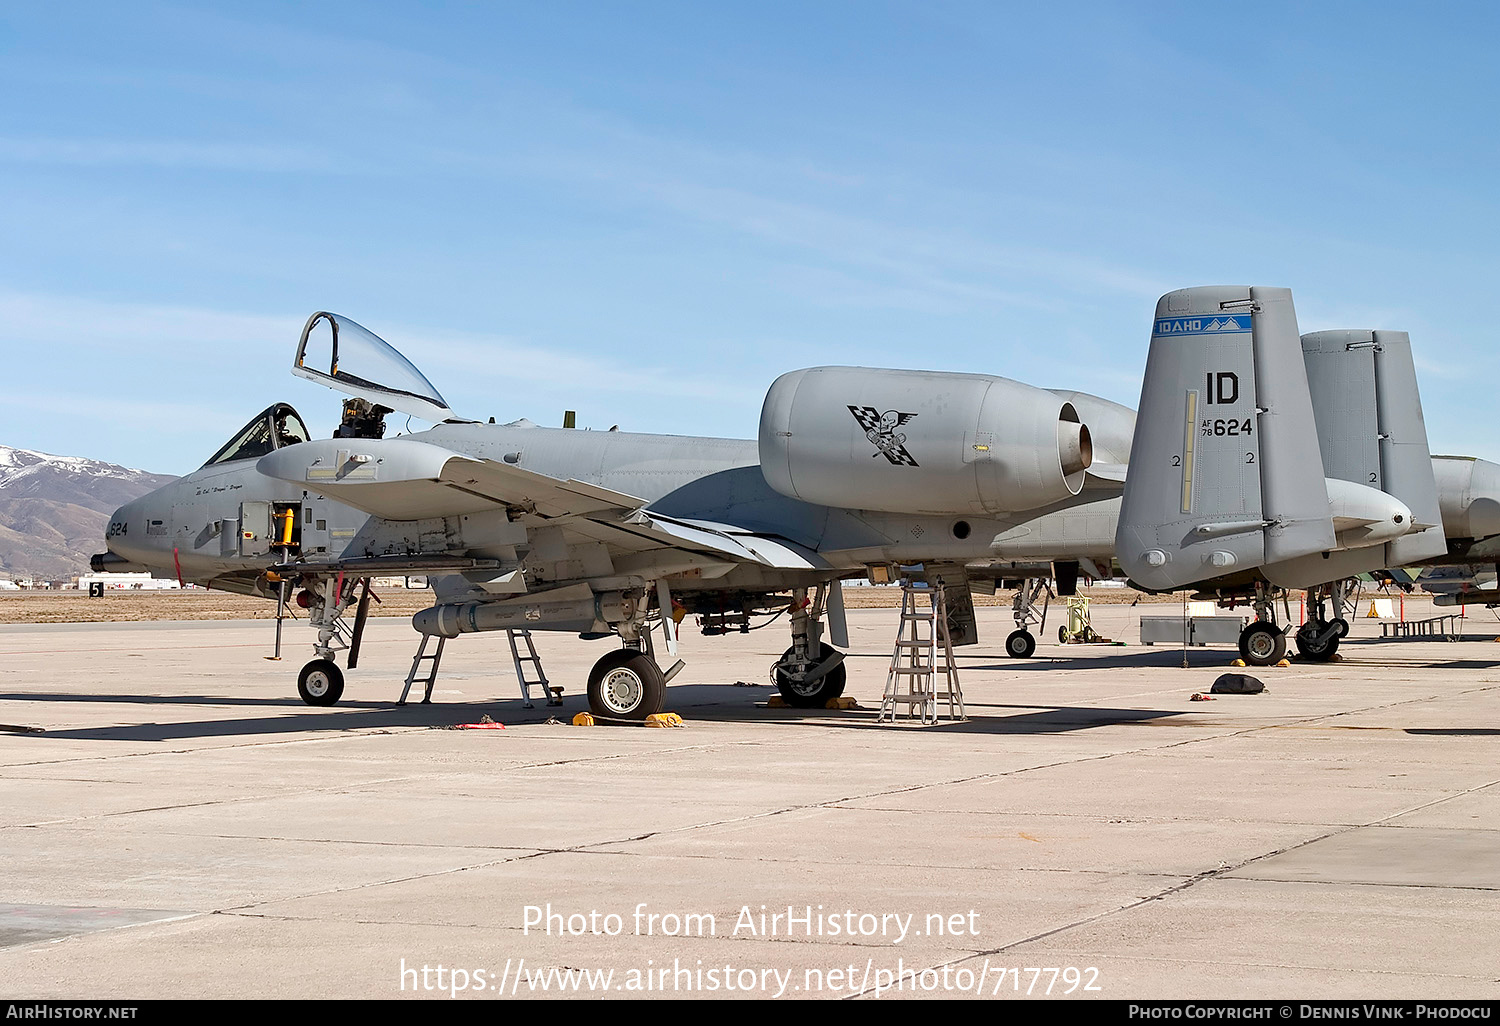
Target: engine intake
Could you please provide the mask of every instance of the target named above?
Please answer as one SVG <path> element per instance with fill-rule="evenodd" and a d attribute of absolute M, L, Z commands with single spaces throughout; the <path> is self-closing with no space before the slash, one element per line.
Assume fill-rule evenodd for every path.
<path fill-rule="evenodd" d="M 1033 509 L 1079 494 L 1093 457 L 1092 439 L 1073 405 L 1051 392 L 997 376 L 862 368 L 822 367 L 791 372 L 776 379 L 766 396 L 759 428 L 759 453 L 766 482 L 780 494 L 812 503 L 907 514 L 992 514 Z"/>

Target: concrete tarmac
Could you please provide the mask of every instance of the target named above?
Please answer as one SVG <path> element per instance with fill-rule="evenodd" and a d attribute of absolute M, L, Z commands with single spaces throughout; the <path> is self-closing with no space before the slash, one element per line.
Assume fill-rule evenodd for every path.
<path fill-rule="evenodd" d="M 1381 642 L 1376 621 L 1357 619 L 1340 662 L 1255 670 L 1267 692 L 1190 702 L 1229 666 L 1232 650 L 1145 648 L 1136 643 L 1139 608 L 1095 605 L 1095 626 L 1129 646 L 1059 646 L 1053 616 L 1032 660 L 1006 659 L 1007 610 L 980 609 L 981 644 L 959 651 L 968 720 L 929 726 L 877 723 L 897 611 L 852 609 L 848 691 L 861 708 L 844 712 L 767 709 L 769 665 L 789 643 L 784 621 L 745 635 L 683 638 L 687 667 L 668 692 L 685 728 L 571 727 L 589 667 L 610 643 L 537 635 L 548 676 L 567 688 L 563 709 L 521 708 L 504 635 L 465 636 L 449 644 L 432 705 L 394 705 L 417 643 L 408 623 L 372 621 L 360 665 L 336 708 L 308 708 L 295 697 L 295 675 L 309 651 L 303 625 L 288 624 L 285 661 L 267 662 L 272 628 L 263 622 L 0 626 L 0 996 L 11 998 L 513 998 L 550 996 L 869 997 L 1266 998 L 1498 998 L 1500 983 L 1500 645 L 1488 640 Z M 444 730 L 491 716 L 504 730 Z"/>

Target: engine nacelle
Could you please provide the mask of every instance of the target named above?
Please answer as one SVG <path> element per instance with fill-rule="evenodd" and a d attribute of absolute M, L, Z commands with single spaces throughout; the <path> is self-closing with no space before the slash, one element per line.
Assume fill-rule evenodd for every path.
<path fill-rule="evenodd" d="M 1445 534 L 1449 538 L 1486 538 L 1500 533 L 1500 466 L 1485 460 L 1466 457 L 1433 456 L 1432 463 L 1439 494 L 1439 505 Z"/>
<path fill-rule="evenodd" d="M 780 494 L 812 503 L 896 513 L 951 515 L 997 513 L 1032 509 L 1079 494 L 1092 459 L 1092 440 L 1073 405 L 1054 393 L 1004 378 L 969 374 L 824 366 L 791 372 L 778 378 L 767 393 L 760 422 L 759 453 L 766 482 Z"/>

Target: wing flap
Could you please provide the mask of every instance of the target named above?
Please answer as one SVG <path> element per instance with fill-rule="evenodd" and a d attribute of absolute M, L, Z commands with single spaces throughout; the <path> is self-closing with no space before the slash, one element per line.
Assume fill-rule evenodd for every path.
<path fill-rule="evenodd" d="M 830 565 L 813 552 L 786 540 L 743 531 L 732 526 L 712 522 L 679 520 L 644 510 L 618 524 L 610 525 L 638 536 L 653 539 L 666 547 L 711 552 L 728 556 L 737 562 L 757 564 L 774 569 L 825 569 Z"/>

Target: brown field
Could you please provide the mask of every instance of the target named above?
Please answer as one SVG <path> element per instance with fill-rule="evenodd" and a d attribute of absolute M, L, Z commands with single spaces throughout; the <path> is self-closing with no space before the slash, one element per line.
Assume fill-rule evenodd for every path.
<path fill-rule="evenodd" d="M 274 619 L 276 608 L 275 602 L 224 592 L 194 589 L 186 591 L 137 592 L 125 591 L 110 592 L 102 597 L 90 598 L 86 593 L 67 591 L 48 591 L 0 593 L 0 623 L 107 622 L 154 620 L 197 620 Z M 372 605 L 371 616 L 408 616 L 432 604 L 432 592 L 392 590 L 378 594 L 382 602 Z"/>
<path fill-rule="evenodd" d="M 133 592 L 129 591 L 108 592 L 104 597 L 89 598 L 86 593 L 67 591 L 0 592 L 0 623 L 118 622 L 122 621 L 266 619 L 275 618 L 274 602 L 220 591 L 194 589 L 186 591 Z M 372 617 L 408 617 L 433 603 L 431 590 L 386 589 L 377 593 L 381 603 L 371 605 Z M 846 605 L 851 608 L 886 608 L 900 605 L 900 591 L 892 587 L 845 587 Z M 1112 604 L 1179 602 L 1181 596 L 1148 596 L 1125 589 L 1083 589 L 1083 593 L 1095 603 Z M 1013 593 L 1003 592 L 995 596 L 975 595 L 976 606 L 1010 606 Z"/>

